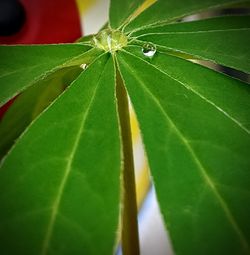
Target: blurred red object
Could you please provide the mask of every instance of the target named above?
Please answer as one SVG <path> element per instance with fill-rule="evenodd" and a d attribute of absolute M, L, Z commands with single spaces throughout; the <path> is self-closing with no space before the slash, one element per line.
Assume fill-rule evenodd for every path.
<path fill-rule="evenodd" d="M 20 31 L 16 34 L 11 36 L 0 36 L 0 44 L 38 44 L 61 43 L 73 42 L 74 41 L 81 36 L 81 30 L 80 19 L 77 7 L 75 0 L 20 0 L 24 7 L 26 15 L 26 20 L 24 25 Z"/>
<path fill-rule="evenodd" d="M 23 26 L 19 32 L 14 35 L 10 36 L 0 36 L 0 44 L 42 44 L 61 43 L 65 43 L 74 42 L 77 38 L 81 37 L 81 27 L 79 14 L 75 0 L 20 0 L 25 10 L 26 18 L 25 22 Z M 11 100 L 0 109 L 0 119 L 11 104 L 13 100 Z"/>

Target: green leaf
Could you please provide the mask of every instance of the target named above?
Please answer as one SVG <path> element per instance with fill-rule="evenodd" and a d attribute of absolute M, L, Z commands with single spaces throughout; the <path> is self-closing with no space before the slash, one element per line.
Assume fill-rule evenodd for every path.
<path fill-rule="evenodd" d="M 125 29 L 126 32 L 130 32 L 134 30 L 139 30 L 145 27 L 167 22 L 169 23 L 177 20 L 185 16 L 205 10 L 215 8 L 222 7 L 226 5 L 243 2 L 239 0 L 205 0 L 207 1 L 193 0 L 180 1 L 172 0 L 158 0 L 157 2 L 132 21 Z"/>
<path fill-rule="evenodd" d="M 162 72 L 167 74 L 173 79 L 184 85 L 189 89 L 215 107 L 221 112 L 228 116 L 231 120 L 250 135 L 250 120 L 249 116 L 250 108 L 250 87 L 245 83 L 236 79 L 232 79 L 225 75 L 195 63 L 163 53 L 158 53 L 151 59 L 147 58 L 143 55 L 140 47 L 136 46 L 131 46 L 126 48 L 127 51 L 135 56 L 140 58 L 144 61 L 148 61 L 152 65 Z"/>
<path fill-rule="evenodd" d="M 172 24 L 161 25 L 157 27 L 151 27 L 137 31 L 131 35 L 134 37 L 138 36 L 138 38 L 142 35 L 155 34 L 159 34 L 169 32 L 198 32 L 211 31 L 211 30 L 215 31 L 226 30 L 239 29 L 250 28 L 250 17 L 249 15 L 245 16 L 223 16 L 205 19 L 201 20 L 185 22 L 171 23 Z"/>
<path fill-rule="evenodd" d="M 110 20 L 109 20 L 111 28 L 117 28 L 123 24 L 136 10 L 144 1 L 145 0 L 121 0 L 123 1 L 117 0 L 111 0 L 109 16 Z"/>
<path fill-rule="evenodd" d="M 91 254 L 111 254 L 115 241 L 119 215 L 119 197 L 120 144 L 116 105 L 115 104 L 115 83 L 114 70 L 112 58 L 105 54 L 88 67 L 78 78 L 25 132 L 3 162 L 0 174 L 0 254 L 42 254 Z"/>
<path fill-rule="evenodd" d="M 1 58 L 0 67 L 0 88 L 1 92 L 0 97 L 0 107 L 11 98 L 18 94 L 36 82 L 42 79 L 50 73 L 63 67 L 68 66 L 65 62 L 66 62 L 86 52 L 91 47 L 78 44 L 69 45 L 65 44 L 60 45 L 29 46 L 0 46 L 0 54 Z"/>
<path fill-rule="evenodd" d="M 93 34 L 92 34 L 85 36 L 79 38 L 79 40 L 78 38 L 76 42 L 78 43 L 82 43 L 86 44 L 91 45 L 91 41 L 93 37 Z"/>
<path fill-rule="evenodd" d="M 19 136 L 25 129 L 46 107 L 52 103 L 57 96 L 61 94 L 70 83 L 79 75 L 82 70 L 81 68 L 71 67 L 67 67 L 69 68 L 64 68 L 48 76 L 44 79 L 39 82 L 42 84 L 37 84 L 36 86 L 32 86 L 26 90 L 20 95 L 18 96 L 3 117 L 0 122 L 0 159 L 2 158 L 14 143 Z"/>
<path fill-rule="evenodd" d="M 207 60 L 245 72 L 250 74 L 250 51 L 249 47 L 250 43 L 250 28 L 243 28 L 241 29 L 233 29 L 217 30 L 217 29 L 205 31 L 183 32 L 168 32 L 149 34 L 138 38 L 143 41 L 151 42 L 164 49 L 172 50 L 176 52 L 180 52 L 192 55 L 197 58 Z M 250 24 L 248 21 L 248 27 Z"/>
<path fill-rule="evenodd" d="M 249 200 L 250 196 L 249 176 L 250 162 L 249 156 L 250 144 L 249 127 L 249 103 L 246 99 L 250 94 L 250 89 L 248 85 L 191 63 L 159 53 L 156 60 L 147 61 L 138 57 L 133 54 L 120 52 L 118 56 L 120 70 L 138 118 L 160 206 L 175 249 L 176 254 L 196 254 L 211 255 L 232 254 L 236 255 L 249 254 L 250 230 L 248 226 L 250 210 Z M 235 112 L 238 108 L 239 103 L 243 114 Z M 248 115 L 247 123 L 236 123 L 243 120 Z M 244 128 L 240 124 L 247 124 Z M 193 69 L 191 74 L 191 65 Z"/>

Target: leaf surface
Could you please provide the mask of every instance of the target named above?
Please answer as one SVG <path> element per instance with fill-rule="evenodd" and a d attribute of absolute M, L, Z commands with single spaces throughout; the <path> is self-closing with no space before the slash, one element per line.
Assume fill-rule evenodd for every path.
<path fill-rule="evenodd" d="M 133 37 L 144 35 L 154 34 L 158 34 L 170 32 L 197 32 L 225 30 L 239 29 L 250 28 L 250 17 L 249 15 L 243 16 L 242 15 L 238 16 L 234 15 L 236 16 L 223 16 L 205 19 L 195 21 L 181 22 L 167 24 L 154 27 L 150 27 L 145 29 L 140 30 L 132 34 Z"/>
<path fill-rule="evenodd" d="M 227 116 L 237 125 L 248 134 L 250 134 L 250 120 L 249 116 L 250 108 L 250 89 L 249 85 L 239 80 L 230 78 L 225 75 L 195 63 L 173 56 L 163 53 L 158 53 L 151 59 L 147 58 L 143 55 L 140 47 L 136 46 L 129 46 L 126 50 L 133 55 L 142 59 L 155 67 L 160 71 L 169 75 L 172 79 L 177 81 L 195 94 L 199 96 L 213 106 L 219 111 Z"/>
<path fill-rule="evenodd" d="M 113 28 L 117 28 L 123 24 L 129 17 L 144 1 L 145 0 L 122 0 L 124 1 L 116 0 L 111 0 L 109 15 L 110 26 Z"/>
<path fill-rule="evenodd" d="M 193 72 L 197 74 L 198 66 L 188 62 L 180 76 L 179 70 L 186 64 L 175 57 L 169 57 L 159 52 L 156 60 L 146 61 L 135 54 L 120 52 L 118 56 L 120 70 L 138 118 L 161 210 L 171 237 L 176 254 L 184 255 L 191 254 L 232 254 L 237 255 L 249 253 L 250 233 L 248 222 L 250 211 L 249 199 L 250 199 L 249 179 L 250 159 L 249 161 L 250 140 L 249 133 L 234 121 L 226 112 L 234 113 L 235 118 L 242 120 L 235 111 L 237 107 L 237 103 L 241 104 L 242 97 L 242 110 L 249 120 L 249 103 L 243 95 L 243 91 L 249 96 L 250 91 L 248 85 L 231 79 L 201 67 L 201 75 L 209 72 L 209 78 L 202 80 L 200 76 L 195 81 L 195 76 L 189 73 L 189 69 L 194 66 Z M 232 102 L 221 94 L 221 88 L 235 96 Z M 218 79 L 216 85 L 211 82 Z M 215 105 L 221 100 L 220 106 Z M 235 91 L 239 92 L 236 97 Z"/>
<path fill-rule="evenodd" d="M 0 66 L 0 88 L 1 92 L 0 97 L 0 106 L 2 105 L 10 99 L 24 90 L 31 85 L 40 80 L 50 73 L 63 67 L 62 66 L 66 62 L 82 54 L 91 48 L 85 45 L 77 44 L 70 45 L 64 44 L 61 45 L 15 46 L 0 46 L 0 55 L 1 59 Z"/>
<path fill-rule="evenodd" d="M 119 210 L 119 196 L 120 144 L 117 115 L 115 100 L 115 81 L 113 60 L 106 54 L 99 58 L 84 71 L 77 79 L 27 130 L 18 141 L 3 162 L 0 174 L 0 254 L 42 254 L 98 254 L 101 250 L 103 254 L 112 254 L 118 222 Z"/>
<path fill-rule="evenodd" d="M 212 61 L 219 64 L 245 72 L 250 74 L 250 47 L 249 49 L 250 41 L 250 28 L 243 28 L 235 30 L 234 29 L 201 31 L 189 32 L 168 32 L 142 36 L 139 39 L 144 41 L 151 42 L 161 47 L 172 50 L 174 51 L 192 55 L 198 58 Z"/>
<path fill-rule="evenodd" d="M 145 27 L 167 22 L 169 23 L 191 14 L 203 11 L 203 10 L 221 7 L 225 5 L 243 2 L 238 0 L 205 0 L 207 1 L 193 0 L 180 1 L 172 0 L 158 0 L 156 3 L 147 9 L 133 20 L 126 28 L 125 32 L 130 32 L 135 30 L 139 30 Z"/>
<path fill-rule="evenodd" d="M 82 70 L 81 68 L 72 67 L 61 69 L 50 75 L 49 75 L 38 84 L 36 86 L 32 86 L 26 90 L 20 95 L 18 96 L 0 121 L 0 161 L 7 152 L 15 142 L 15 141 L 35 118 L 62 93 L 69 84 L 79 75 Z"/>

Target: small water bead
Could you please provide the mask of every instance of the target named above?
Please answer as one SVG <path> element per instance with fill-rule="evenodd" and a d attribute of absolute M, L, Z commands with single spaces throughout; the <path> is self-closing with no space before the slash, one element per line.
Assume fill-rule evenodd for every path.
<path fill-rule="evenodd" d="M 155 55 L 156 51 L 156 46 L 154 44 L 150 43 L 145 43 L 147 44 L 144 44 L 142 48 L 142 52 L 144 55 L 145 56 L 151 58 Z"/>
<path fill-rule="evenodd" d="M 84 63 L 79 66 L 84 70 L 87 68 L 87 64 Z"/>
<path fill-rule="evenodd" d="M 96 47 L 101 49 L 105 51 L 108 51 L 112 53 L 116 51 L 121 49 L 127 45 L 127 37 L 121 31 L 109 29 L 105 29 L 105 30 L 100 31 L 97 35 L 93 37 L 93 42 L 92 42 Z"/>

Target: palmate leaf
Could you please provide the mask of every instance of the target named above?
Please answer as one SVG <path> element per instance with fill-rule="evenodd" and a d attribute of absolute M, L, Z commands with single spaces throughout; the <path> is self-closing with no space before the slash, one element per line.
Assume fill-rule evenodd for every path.
<path fill-rule="evenodd" d="M 249 155 L 250 146 L 249 127 L 249 100 L 250 88 L 245 84 L 210 70 L 177 58 L 160 53 L 149 62 L 145 60 L 139 50 L 132 48 L 131 52 L 119 52 L 118 57 L 119 67 L 139 121 L 149 162 L 161 209 L 173 243 L 176 254 L 249 254 L 250 230 L 247 224 L 250 211 L 249 198 L 250 200 L 249 175 L 250 164 Z M 243 113 L 237 112 L 240 108 Z"/>
<path fill-rule="evenodd" d="M 62 93 L 66 86 L 70 84 L 83 69 L 79 66 L 82 64 L 88 64 L 90 63 L 101 54 L 101 50 L 94 48 L 82 53 L 76 57 L 71 58 L 64 64 L 48 71 L 44 77 L 41 77 L 31 83 L 32 86 L 25 87 L 25 91 L 19 95 L 2 119 L 0 121 L 0 159 L 3 157 L 18 137 L 38 114 L 46 108 L 56 97 Z M 13 52 L 21 57 L 19 47 L 16 49 L 12 47 Z M 27 63 L 32 62 L 33 57 L 31 54 L 27 54 Z M 65 54 L 67 54 L 68 45 L 66 45 Z M 31 52 L 33 52 L 33 47 L 31 47 Z"/>
<path fill-rule="evenodd" d="M 250 15 L 243 16 L 243 15 L 236 16 L 238 15 L 231 16 L 222 16 L 205 19 L 199 20 L 173 23 L 157 26 L 142 29 L 131 34 L 131 36 L 135 37 L 145 35 L 156 34 L 160 34 L 170 32 L 204 32 L 211 31 L 232 30 L 250 28 Z"/>
<path fill-rule="evenodd" d="M 19 95 L 0 121 L 0 161 L 14 143 L 19 136 L 32 121 L 49 105 L 55 100 L 76 77 L 80 74 L 83 69 L 79 67 L 67 67 L 69 68 L 64 68 L 48 76 L 44 79 L 37 83 L 36 86 L 32 86 L 24 91 L 21 95 Z"/>
<path fill-rule="evenodd" d="M 110 10 L 109 14 L 110 22 L 110 26 L 115 29 L 122 25 L 132 14 L 145 0 L 122 0 L 124 1 L 116 0 L 111 0 Z"/>
<path fill-rule="evenodd" d="M 250 88 L 248 84 L 235 79 L 231 79 L 227 76 L 209 69 L 200 65 L 163 53 L 157 53 L 153 59 L 145 58 L 139 46 L 129 46 L 126 50 L 135 57 L 138 57 L 145 61 L 147 61 L 160 71 L 169 75 L 173 79 L 184 85 L 212 105 L 227 116 L 241 128 L 246 131 L 246 133 L 250 134 L 250 120 L 249 116 L 250 110 Z"/>
<path fill-rule="evenodd" d="M 18 135 L 10 135 L 10 145 L 24 131 L 1 163 L 0 180 L 0 254 L 41 254 L 111 254 L 114 247 L 119 216 L 120 180 L 120 169 L 122 165 L 121 148 L 115 90 L 115 72 L 120 72 L 138 118 L 161 210 L 176 253 L 181 255 L 198 254 L 227 254 L 238 255 L 249 254 L 250 231 L 248 220 L 250 213 L 249 157 L 250 141 L 250 114 L 249 85 L 170 54 L 183 53 L 198 58 L 211 60 L 249 73 L 249 17 L 224 17 L 185 23 L 171 23 L 184 16 L 207 9 L 240 2 L 235 0 L 195 0 L 179 1 L 167 0 L 126 1 L 111 0 L 109 28 L 115 29 L 119 28 L 128 35 L 129 46 L 116 53 L 109 48 L 116 43 L 123 42 L 116 31 L 115 38 L 107 37 L 106 47 L 113 53 L 103 54 L 94 44 L 91 38 L 80 39 L 80 43 L 68 45 L 0 47 L 0 99 L 1 103 L 24 91 L 7 114 L 4 131 L 8 131 L 8 122 L 13 129 L 15 122 L 12 118 L 25 118 L 31 114 L 35 116 L 22 127 L 17 125 Z M 84 63 L 91 63 L 69 87 L 51 104 L 42 105 L 37 112 L 35 105 L 40 92 L 51 85 L 44 83 L 57 71 L 79 66 Z M 151 58 L 144 57 L 141 44 L 152 42 L 157 45 L 157 53 Z M 118 70 L 114 70 L 113 57 L 117 59 Z"/>
<path fill-rule="evenodd" d="M 177 20 L 185 16 L 205 10 L 237 3 L 244 2 L 240 0 L 205 0 L 207 1 L 193 0 L 180 1 L 172 0 L 159 0 L 151 6 L 138 16 L 131 22 L 126 27 L 125 31 L 128 32 L 139 30 L 145 27 L 154 25 L 162 23 L 169 23 Z"/>
<path fill-rule="evenodd" d="M 119 196 L 120 145 L 116 107 L 114 97 L 115 83 L 114 70 L 112 58 L 105 54 L 98 59 L 83 72 L 76 80 L 27 130 L 3 162 L 0 173 L 0 199 L 1 203 L 0 218 L 0 254 L 9 254 L 96 254 L 100 251 L 104 254 L 112 254 L 118 221 L 119 207 Z M 93 244 L 98 240 L 98 246 Z"/>
<path fill-rule="evenodd" d="M 31 46 L 0 46 L 0 54 L 1 58 L 0 67 L 0 107 L 11 98 L 18 94 L 36 82 L 42 79 L 50 73 L 63 67 L 71 65 L 71 63 L 65 63 L 69 60 L 82 54 L 87 51 L 91 47 L 79 44 L 68 45 L 60 45 Z"/>
<path fill-rule="evenodd" d="M 155 32 L 144 31 L 145 35 L 138 36 L 138 40 L 155 43 L 157 46 L 176 51 L 180 51 L 184 53 L 189 54 L 201 59 L 210 60 L 220 64 L 246 72 L 250 74 L 250 51 L 249 47 L 250 43 L 250 16 L 244 17 L 231 17 L 210 19 L 207 21 L 199 21 L 187 23 L 180 23 L 173 25 L 165 26 L 157 28 Z M 230 19 L 230 23 L 226 21 Z"/>

